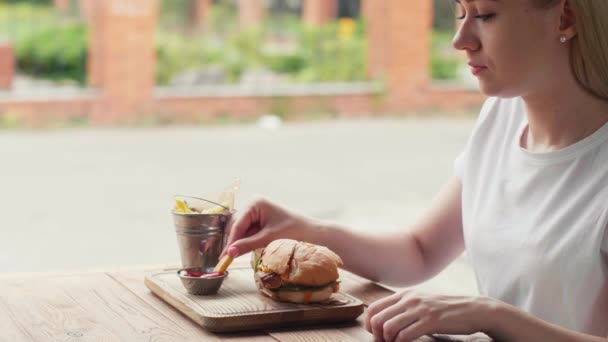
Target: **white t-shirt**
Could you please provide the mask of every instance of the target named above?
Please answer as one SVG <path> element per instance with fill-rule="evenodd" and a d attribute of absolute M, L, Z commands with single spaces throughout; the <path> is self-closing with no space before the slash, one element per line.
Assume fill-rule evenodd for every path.
<path fill-rule="evenodd" d="M 521 147 L 520 138 L 527 125 L 527 116 L 522 98 L 504 99 L 490 98 L 486 102 L 465 150 L 455 161 L 455 173 L 463 183 L 462 200 L 463 222 L 466 250 L 474 269 L 481 294 L 504 301 L 549 322 L 573 330 L 604 337 L 608 334 L 608 124 L 583 140 L 558 151 L 534 153 Z"/>

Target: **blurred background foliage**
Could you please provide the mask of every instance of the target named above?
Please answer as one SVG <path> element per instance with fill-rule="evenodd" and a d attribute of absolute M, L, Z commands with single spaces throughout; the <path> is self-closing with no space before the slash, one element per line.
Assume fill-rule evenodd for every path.
<path fill-rule="evenodd" d="M 48 1 L 0 0 L 0 37 L 12 41 L 14 48 L 17 65 L 19 72 L 28 75 L 47 79 L 60 80 L 68 79 L 84 84 L 86 80 L 87 27 L 81 20 L 62 17 L 58 17 Z"/>
<path fill-rule="evenodd" d="M 339 12 L 342 18 L 321 27 L 309 27 L 300 20 L 300 1 L 280 0 L 270 1 L 270 12 L 262 25 L 246 30 L 239 30 L 235 0 L 216 0 L 205 28 L 194 28 L 190 23 L 190 8 L 187 0 L 161 0 L 161 8 L 156 40 L 157 67 L 156 80 L 159 85 L 169 85 L 187 77 L 209 79 L 216 83 L 237 83 L 252 72 L 291 82 L 357 81 L 366 79 L 366 43 L 365 24 L 358 16 L 360 1 L 341 1 Z M 50 0 L 0 0 L 0 38 L 8 39 L 14 43 L 19 73 L 42 78 L 73 80 L 86 85 L 87 24 L 76 16 L 57 15 Z M 448 80 L 456 78 L 460 60 L 452 51 L 450 43 L 454 28 L 454 16 L 449 0 L 435 0 L 435 28 L 431 43 L 431 75 L 433 79 Z"/>
<path fill-rule="evenodd" d="M 212 10 L 208 24 L 203 35 L 188 34 L 188 30 L 178 24 L 187 21 L 187 13 L 183 12 L 186 0 L 171 1 L 164 1 L 157 39 L 157 80 L 159 84 L 166 84 L 181 73 L 207 68 L 222 73 L 228 83 L 239 82 L 243 74 L 249 70 L 260 70 L 275 73 L 290 81 L 298 82 L 351 81 L 365 80 L 366 46 L 364 22 L 356 18 L 343 18 L 321 27 L 310 27 L 301 21 L 298 7 L 280 6 L 269 14 L 260 26 L 244 30 L 238 30 L 237 11 L 234 1 L 217 1 Z M 176 5 L 181 1 L 181 6 Z"/>
<path fill-rule="evenodd" d="M 52 4 L 52 0 L 0 0 L 0 4 L 17 4 L 21 3 L 49 5 Z"/>

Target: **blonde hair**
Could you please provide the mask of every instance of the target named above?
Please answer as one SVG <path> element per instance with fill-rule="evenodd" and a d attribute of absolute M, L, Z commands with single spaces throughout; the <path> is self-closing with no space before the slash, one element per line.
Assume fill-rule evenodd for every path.
<path fill-rule="evenodd" d="M 581 86 L 590 93 L 604 100 L 608 101 L 608 20 L 604 20 L 608 17 L 608 0 L 569 0 L 575 15 L 575 21 L 577 30 L 577 34 L 571 41 L 571 67 L 576 79 Z M 539 7 L 551 7 L 558 4 L 560 0 L 533 0 Z"/>

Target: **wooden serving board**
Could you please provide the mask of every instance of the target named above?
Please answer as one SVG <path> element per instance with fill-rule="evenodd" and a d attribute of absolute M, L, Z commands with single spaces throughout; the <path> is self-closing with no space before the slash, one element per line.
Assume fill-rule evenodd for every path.
<path fill-rule="evenodd" d="M 181 312 L 206 329 L 213 332 L 227 332 L 304 325 L 353 321 L 364 312 L 364 303 L 358 299 L 341 292 L 333 294 L 333 302 L 326 304 L 312 304 L 308 305 L 277 302 L 262 294 L 255 286 L 252 268 L 231 268 L 228 275 L 217 294 L 206 296 L 199 296 L 188 294 L 182 284 L 175 271 L 154 273 L 146 276 L 145 284 L 151 291 Z"/>

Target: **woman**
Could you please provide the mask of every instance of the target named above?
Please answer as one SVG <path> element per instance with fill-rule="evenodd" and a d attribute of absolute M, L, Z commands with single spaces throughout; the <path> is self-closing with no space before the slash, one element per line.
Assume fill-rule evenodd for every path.
<path fill-rule="evenodd" d="M 265 200 L 256 201 L 231 225 L 228 253 L 238 255 L 263 246 L 275 238 L 288 237 L 328 246 L 342 257 L 348 270 L 373 280 L 403 285 L 417 284 L 438 273 L 466 249 L 475 272 L 481 297 L 438 296 L 405 291 L 377 301 L 369 307 L 366 325 L 378 341 L 409 341 L 429 333 L 466 334 L 482 331 L 501 341 L 606 341 L 608 332 L 608 62 L 608 0 L 455 0 L 462 23 L 453 41 L 455 47 L 466 52 L 473 74 L 478 77 L 481 91 L 489 96 L 465 150 L 455 161 L 455 175 L 444 187 L 426 214 L 411 229 L 393 236 L 364 235 L 342 227 L 299 216 Z"/>

